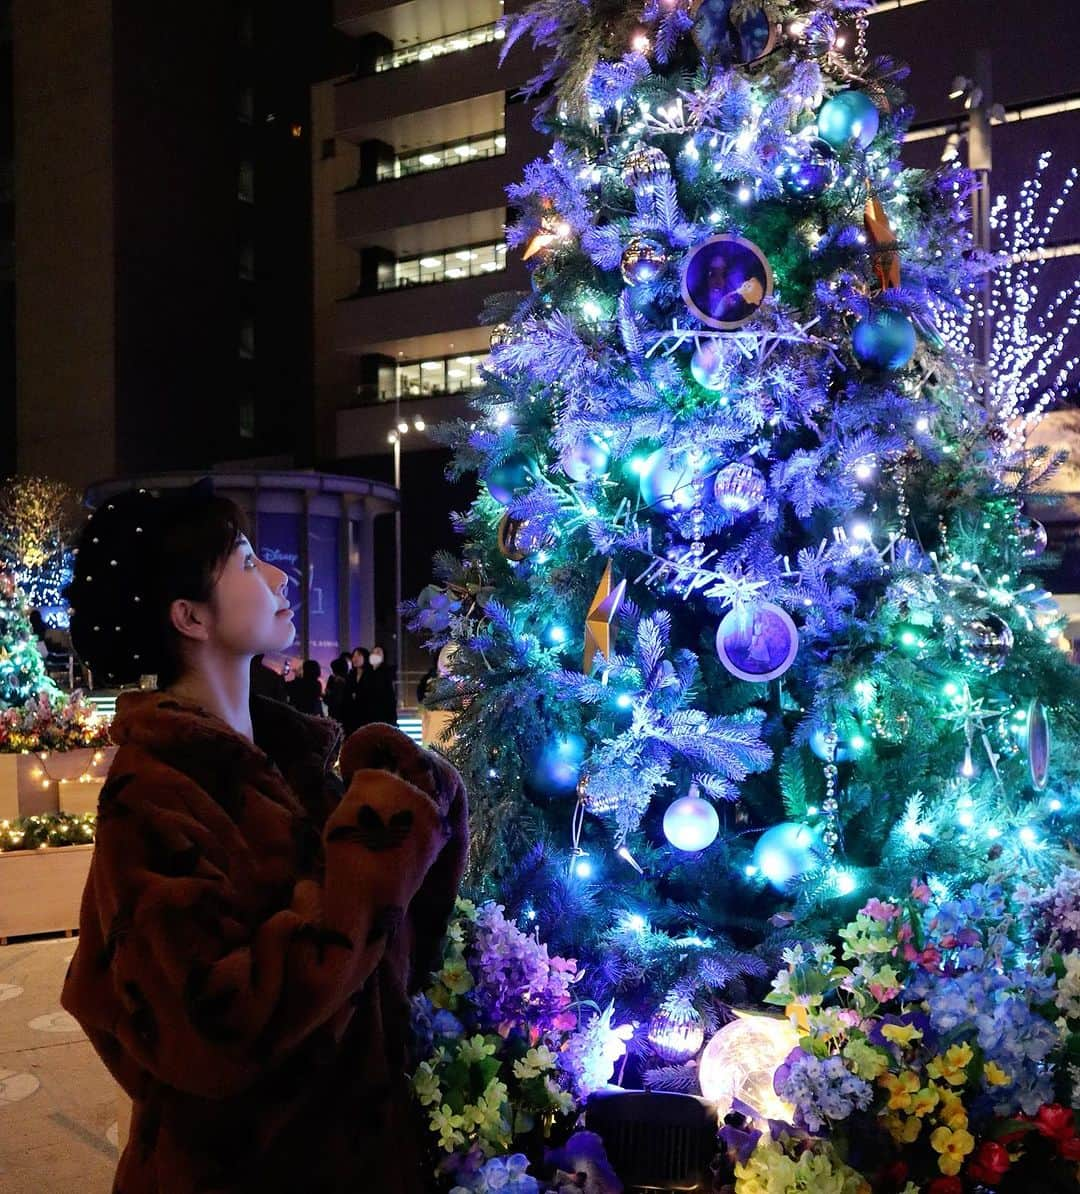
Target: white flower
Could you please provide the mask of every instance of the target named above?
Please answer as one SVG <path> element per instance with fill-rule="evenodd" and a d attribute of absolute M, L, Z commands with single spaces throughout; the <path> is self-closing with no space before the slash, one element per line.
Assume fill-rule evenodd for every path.
<path fill-rule="evenodd" d="M 1073 951 L 1063 956 L 1062 961 L 1065 967 L 1065 973 L 1059 981 L 1056 996 L 1056 1006 L 1070 1018 L 1080 1018 L 1080 952 Z"/>

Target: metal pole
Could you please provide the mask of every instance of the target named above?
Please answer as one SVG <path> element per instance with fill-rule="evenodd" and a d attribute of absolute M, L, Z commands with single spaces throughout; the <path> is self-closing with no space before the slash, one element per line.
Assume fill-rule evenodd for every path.
<path fill-rule="evenodd" d="M 974 93 L 970 113 L 968 138 L 969 152 L 969 167 L 976 174 L 977 186 L 973 194 L 973 238 L 976 249 L 989 252 L 991 247 L 990 218 L 990 179 L 992 168 L 992 136 L 990 119 L 992 74 L 990 51 L 981 48 L 975 55 Z M 984 366 L 989 363 L 992 343 L 992 323 L 990 307 L 992 294 L 990 276 L 986 274 L 980 284 L 980 298 L 984 309 L 976 340 L 976 353 L 978 362 Z"/>
<path fill-rule="evenodd" d="M 401 448 L 402 434 L 399 429 L 400 421 L 399 401 L 395 402 L 396 437 L 394 441 L 394 482 L 398 495 L 398 503 L 394 513 L 395 527 L 395 646 L 397 698 L 400 708 L 403 680 L 403 652 L 401 606 L 402 602 L 402 522 L 401 499 Z"/>

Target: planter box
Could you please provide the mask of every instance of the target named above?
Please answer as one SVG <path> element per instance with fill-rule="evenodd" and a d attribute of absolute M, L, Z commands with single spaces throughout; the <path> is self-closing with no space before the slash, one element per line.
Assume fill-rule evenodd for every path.
<path fill-rule="evenodd" d="M 21 851 L 0 852 L 0 944 L 6 944 L 10 938 L 61 931 L 70 936 L 78 926 L 81 898 L 88 874 L 94 846 L 88 844 Z"/>
<path fill-rule="evenodd" d="M 48 752 L 43 759 L 34 753 L 0 753 L 0 820 L 12 820 L 21 817 L 59 811 L 65 806 L 61 803 L 60 788 L 61 781 L 66 787 L 77 786 L 79 777 L 88 773 L 97 781 L 104 781 L 117 747 L 104 747 Z M 96 791 L 93 795 L 94 804 L 87 808 L 70 808 L 65 811 L 96 811 Z M 83 803 L 92 795 L 89 791 L 77 798 Z M 95 753 L 101 755 L 100 762 L 94 763 Z M 92 785 L 86 782 L 82 787 L 89 789 Z"/>
<path fill-rule="evenodd" d="M 59 811 L 74 814 L 96 814 L 99 796 L 106 779 L 102 777 L 83 782 L 79 780 L 60 780 L 58 787 Z"/>

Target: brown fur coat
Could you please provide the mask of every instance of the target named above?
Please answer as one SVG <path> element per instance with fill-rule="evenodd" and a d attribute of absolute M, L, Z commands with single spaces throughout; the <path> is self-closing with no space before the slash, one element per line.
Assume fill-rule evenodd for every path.
<path fill-rule="evenodd" d="M 421 1188 L 422 1176 L 404 1081 L 409 994 L 424 981 L 453 906 L 468 847 L 466 795 L 454 769 L 387 726 L 370 726 L 351 735 L 340 753 L 346 792 L 331 768 L 342 736 L 336 724 L 256 695 L 251 705 L 256 745 L 198 706 L 157 692 L 122 693 L 112 733 L 119 748 L 100 798 L 97 844 L 82 906 L 79 944 L 63 989 L 62 1004 L 79 1020 L 102 1059 L 135 1103 L 130 1141 L 120 1161 L 114 1190 L 122 1194 L 347 1194 L 405 1194 Z"/>

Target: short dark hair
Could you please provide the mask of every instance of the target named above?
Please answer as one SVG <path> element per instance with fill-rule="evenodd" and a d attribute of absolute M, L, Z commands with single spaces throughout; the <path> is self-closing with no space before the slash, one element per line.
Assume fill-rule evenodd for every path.
<path fill-rule="evenodd" d="M 183 666 L 180 635 L 171 624 L 170 607 L 177 598 L 208 603 L 222 570 L 242 536 L 250 537 L 246 517 L 235 501 L 214 492 L 208 480 L 187 489 L 162 492 L 159 497 L 142 488 L 114 495 L 89 516 L 78 537 L 73 578 L 63 593 L 71 605 L 71 635 L 74 651 L 102 683 L 113 685 L 135 683 L 142 674 L 157 674 L 159 687 L 166 687 L 179 679 Z"/>
<path fill-rule="evenodd" d="M 344 654 L 332 660 L 330 667 L 333 674 L 340 677 L 347 676 L 348 670 L 348 657 Z"/>
<path fill-rule="evenodd" d="M 317 660 L 309 659 L 304 661 L 302 668 L 302 678 L 318 680 L 321 678 L 321 666 Z"/>

